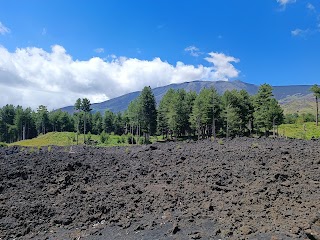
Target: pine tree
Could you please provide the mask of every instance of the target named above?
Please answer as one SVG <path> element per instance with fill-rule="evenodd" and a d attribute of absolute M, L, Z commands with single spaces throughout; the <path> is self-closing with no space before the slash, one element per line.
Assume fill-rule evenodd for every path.
<path fill-rule="evenodd" d="M 85 98 L 82 99 L 81 110 L 83 111 L 84 115 L 84 143 L 86 143 L 86 136 L 87 120 L 87 113 L 89 113 L 92 109 L 90 108 L 91 104 L 89 99 Z"/>
<path fill-rule="evenodd" d="M 93 123 L 91 124 L 93 124 L 92 129 L 92 133 L 95 134 L 99 135 L 102 131 L 103 120 L 102 116 L 100 112 L 97 112 L 93 114 L 93 118 L 92 119 Z"/>
<path fill-rule="evenodd" d="M 316 84 L 312 86 L 310 90 L 311 91 L 312 91 L 315 97 L 316 107 L 316 126 L 318 126 L 318 123 L 319 119 L 318 121 L 319 113 L 318 100 L 320 96 L 320 87 Z"/>
<path fill-rule="evenodd" d="M 129 123 L 130 127 L 129 131 L 132 135 L 131 143 L 132 142 L 133 144 L 134 141 L 133 139 L 135 134 L 137 138 L 135 142 L 137 143 L 140 141 L 138 141 L 140 136 L 141 126 L 141 115 L 142 110 L 139 98 L 135 99 L 136 100 L 131 101 L 126 112 L 126 115 L 129 120 Z"/>
<path fill-rule="evenodd" d="M 43 133 L 41 134 L 45 134 L 47 129 L 48 129 L 49 125 L 49 119 L 47 107 L 43 105 L 40 105 L 37 110 L 37 120 L 36 125 L 37 123 L 38 134 Z"/>
<path fill-rule="evenodd" d="M 90 108 L 91 104 L 89 99 L 85 98 L 82 99 L 78 98 L 74 106 L 75 110 L 79 111 L 78 112 L 77 116 L 78 116 L 77 136 L 77 145 L 78 143 L 79 126 L 80 124 L 80 116 L 79 112 L 83 112 L 83 117 L 84 121 L 83 126 L 84 126 L 83 130 L 84 134 L 84 143 L 86 143 L 86 137 L 85 139 L 86 134 L 87 122 L 87 113 L 89 113 L 92 109 Z"/>
<path fill-rule="evenodd" d="M 156 103 L 155 98 L 150 87 L 144 87 L 139 97 L 139 102 L 141 106 L 141 129 L 145 136 L 145 141 L 148 142 L 149 140 L 150 135 L 151 135 L 155 134 L 157 125 L 157 118 Z"/>
<path fill-rule="evenodd" d="M 199 94 L 195 99 L 190 118 L 190 122 L 193 129 L 195 129 L 198 133 L 198 138 L 203 137 L 209 137 L 212 133 L 213 126 L 213 122 L 216 123 L 219 117 L 220 107 L 220 98 L 214 89 L 202 89 Z M 213 127 L 216 128 L 216 126 Z"/>
<path fill-rule="evenodd" d="M 283 122 L 283 112 L 276 99 L 273 98 L 272 89 L 271 85 L 265 84 L 264 84 L 259 87 L 258 93 L 254 96 L 254 122 L 258 132 L 264 129 L 265 133 L 266 136 L 268 133 L 274 125 L 275 119 L 279 125 Z"/>
<path fill-rule="evenodd" d="M 161 100 L 159 104 L 158 111 L 157 119 L 158 127 L 158 131 L 164 136 L 165 134 L 167 138 L 168 137 L 168 133 L 170 129 L 169 126 L 169 121 L 170 123 L 174 120 L 172 120 L 173 114 L 173 100 L 175 97 L 175 93 L 176 93 L 171 87 L 166 93 Z"/>
<path fill-rule="evenodd" d="M 80 116 L 81 106 L 82 102 L 80 98 L 78 98 L 75 103 L 74 108 L 76 111 L 74 115 L 76 116 L 77 120 L 76 119 L 77 127 L 76 125 L 77 129 L 77 144 L 78 146 L 78 141 L 80 130 L 79 131 L 80 125 Z"/>

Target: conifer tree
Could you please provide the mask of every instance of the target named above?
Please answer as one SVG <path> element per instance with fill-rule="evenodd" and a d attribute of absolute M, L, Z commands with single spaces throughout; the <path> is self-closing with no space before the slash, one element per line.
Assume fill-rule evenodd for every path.
<path fill-rule="evenodd" d="M 157 121 L 157 116 L 156 103 L 154 95 L 152 92 L 150 85 L 149 87 L 144 87 L 139 97 L 139 103 L 141 107 L 141 129 L 145 136 L 145 142 L 149 141 L 150 134 L 151 135 L 152 135 L 156 133 Z"/>

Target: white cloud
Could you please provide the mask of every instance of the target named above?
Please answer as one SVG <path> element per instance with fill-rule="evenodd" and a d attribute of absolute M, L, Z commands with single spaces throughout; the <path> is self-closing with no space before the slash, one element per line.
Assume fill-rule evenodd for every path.
<path fill-rule="evenodd" d="M 316 12 L 316 9 L 314 5 L 310 3 L 307 3 L 307 9 L 309 9 L 309 10 L 314 12 L 315 10 Z"/>
<path fill-rule="evenodd" d="M 197 57 L 201 55 L 202 54 L 199 49 L 200 48 L 195 47 L 197 46 L 191 45 L 193 46 L 190 46 L 184 49 L 184 50 L 190 54 L 192 56 Z"/>
<path fill-rule="evenodd" d="M 204 59 L 213 64 L 208 67 L 201 65 L 197 66 L 187 65 L 181 62 L 177 62 L 176 65 L 172 65 L 167 62 L 157 58 L 150 61 L 131 58 L 112 56 L 113 58 L 104 59 L 95 57 L 85 61 L 75 60 L 70 56 L 62 46 L 56 45 L 48 52 L 40 48 L 33 47 L 16 49 L 16 52 L 10 52 L 4 47 L 0 45 L 0 106 L 7 104 L 21 105 L 25 107 L 29 106 L 35 109 L 41 104 L 47 105 L 50 110 L 69 105 L 73 105 L 76 99 L 80 97 L 85 97 L 89 98 L 91 102 L 99 102 L 125 94 L 134 91 L 139 91 L 145 86 L 157 87 L 173 83 L 179 83 L 187 81 L 200 80 L 227 80 L 230 78 L 238 77 L 239 72 L 232 64 L 240 61 L 236 58 L 219 53 L 209 53 L 210 57 Z"/>
<path fill-rule="evenodd" d="M 233 63 L 238 63 L 240 60 L 231 56 L 228 56 L 222 53 L 211 52 L 210 54 L 209 52 L 210 57 L 205 58 L 207 61 L 213 63 L 213 72 L 210 73 L 214 76 L 212 76 L 213 79 L 220 80 L 227 80 L 231 78 L 235 78 L 239 76 L 240 71 L 235 68 L 232 64 Z"/>
<path fill-rule="evenodd" d="M 12 31 L 1 22 L 0 23 L 0 34 L 3 35 L 4 35 L 11 32 Z"/>
<path fill-rule="evenodd" d="M 297 1 L 295 0 L 277 0 L 277 1 L 280 5 L 284 7 L 288 4 L 294 3 Z"/>
<path fill-rule="evenodd" d="M 95 52 L 98 53 L 104 53 L 104 48 L 98 48 L 94 49 Z"/>
<path fill-rule="evenodd" d="M 297 28 L 297 29 L 291 31 L 291 35 L 296 37 L 297 36 L 306 37 L 307 34 L 311 32 L 310 31 L 309 29 L 305 29 L 305 30 Z"/>

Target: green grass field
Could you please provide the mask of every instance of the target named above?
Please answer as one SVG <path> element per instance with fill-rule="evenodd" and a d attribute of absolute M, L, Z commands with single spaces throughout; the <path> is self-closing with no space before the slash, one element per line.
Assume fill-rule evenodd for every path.
<path fill-rule="evenodd" d="M 35 138 L 22 141 L 20 141 L 10 144 L 12 146 L 14 145 L 30 147 L 49 146 L 49 145 L 64 146 L 76 145 L 77 144 L 76 139 L 76 134 L 72 132 L 51 132 L 44 135 L 39 135 L 39 136 Z M 100 136 L 91 134 L 91 140 L 98 142 L 98 146 L 123 146 L 128 145 L 124 137 L 116 135 L 108 135 L 108 141 L 105 143 L 101 143 L 100 140 Z M 84 135 L 80 133 L 78 140 L 79 144 L 83 144 L 84 142 Z M 89 135 L 87 133 L 86 138 L 87 139 Z"/>
<path fill-rule="evenodd" d="M 10 146 L 16 145 L 20 146 L 31 147 L 37 147 L 54 145 L 59 146 L 68 146 L 77 144 L 76 139 L 76 134 L 72 132 L 51 132 L 44 135 L 41 135 L 35 138 L 8 144 Z M 278 132 L 280 136 L 284 136 L 292 138 L 303 139 L 320 138 L 320 126 L 317 127 L 314 122 L 307 122 L 309 123 L 291 124 L 283 124 L 279 126 Z M 110 134 L 106 143 L 100 143 L 100 136 L 91 134 L 91 140 L 95 141 L 97 142 L 96 146 L 128 146 L 127 136 L 122 136 Z M 84 140 L 84 135 L 80 133 L 78 140 L 79 144 L 83 144 Z M 163 138 L 161 137 L 151 137 L 151 142 L 154 142 Z M 87 133 L 86 137 L 87 139 L 89 135 Z"/>
<path fill-rule="evenodd" d="M 283 124 L 279 126 L 279 135 L 288 137 L 292 138 L 303 139 L 311 139 L 312 137 L 319 138 L 320 138 L 320 126 L 317 127 L 315 122 L 306 122 L 308 123 L 290 124 Z"/>

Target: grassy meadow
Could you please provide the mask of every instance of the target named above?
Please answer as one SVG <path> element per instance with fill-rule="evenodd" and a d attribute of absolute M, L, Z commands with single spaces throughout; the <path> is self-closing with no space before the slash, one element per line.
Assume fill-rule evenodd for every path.
<path fill-rule="evenodd" d="M 44 135 L 39 135 L 38 137 L 31 139 L 15 142 L 9 145 L 13 146 L 13 145 L 29 147 L 37 147 L 54 145 L 59 146 L 65 146 L 76 145 L 77 143 L 76 139 L 77 139 L 76 133 L 70 132 L 50 132 Z M 90 138 L 91 140 L 96 141 L 98 146 L 115 146 L 128 145 L 124 136 L 120 136 L 111 134 L 107 136 L 107 140 L 105 143 L 101 143 L 99 135 L 90 134 L 86 134 L 86 139 Z M 80 134 L 78 137 L 78 144 L 84 144 L 84 135 Z"/>
<path fill-rule="evenodd" d="M 291 138 L 304 139 L 311 139 L 312 137 L 319 138 L 320 138 L 320 126 L 317 127 L 315 122 L 307 122 L 305 123 L 287 124 L 283 124 L 279 126 L 278 131 L 279 135 Z"/>

